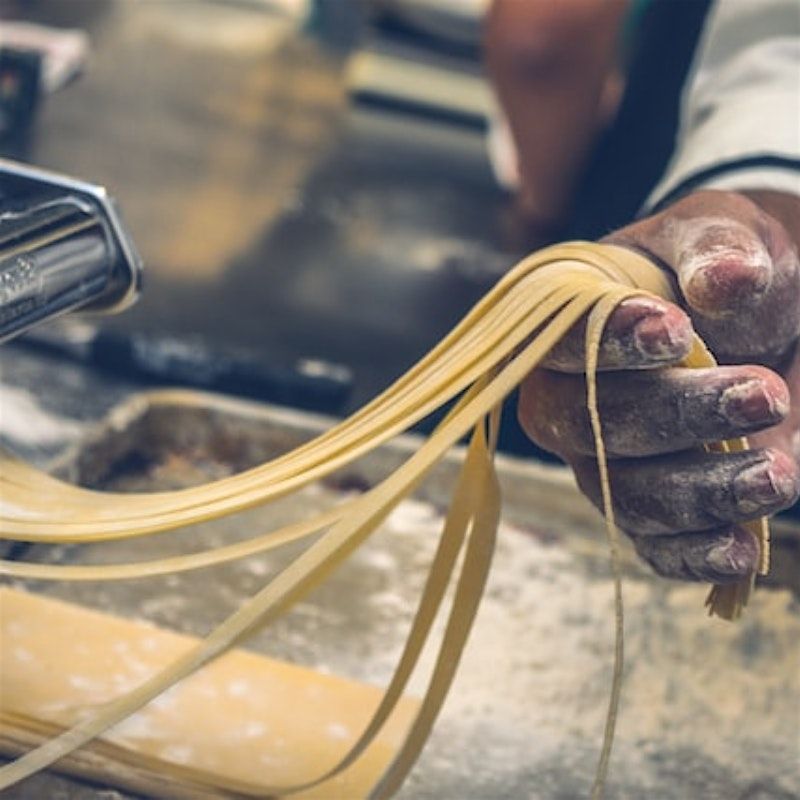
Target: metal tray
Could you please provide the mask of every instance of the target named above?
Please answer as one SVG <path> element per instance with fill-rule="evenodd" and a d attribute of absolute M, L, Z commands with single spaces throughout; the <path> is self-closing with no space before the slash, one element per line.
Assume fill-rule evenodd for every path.
<path fill-rule="evenodd" d="M 407 800 L 525 798 L 564 800 L 587 796 L 599 749 L 611 673 L 612 597 L 607 551 L 600 517 L 578 493 L 567 470 L 501 457 L 498 463 L 504 495 L 504 516 L 490 585 L 453 690 L 426 750 L 400 796 Z M 607 797 L 612 798 L 783 800 L 800 796 L 800 606 L 781 572 L 774 573 L 780 585 L 758 591 L 743 620 L 733 625 L 706 617 L 702 604 L 707 587 L 665 582 L 653 576 L 625 552 L 626 658 L 624 694 Z M 247 646 L 282 658 L 378 684 L 386 682 L 401 647 L 437 538 L 459 460 L 458 451 L 443 461 L 413 499 L 403 503 L 381 528 L 327 583 Z M 284 452 L 324 429 L 331 421 L 309 415 L 213 397 L 203 410 L 156 404 L 157 393 L 132 396 L 59 460 L 55 471 L 77 483 L 122 491 L 176 488 L 227 475 Z M 32 590 L 201 635 L 257 590 L 297 549 L 208 570 L 120 584 L 30 584 Z M 419 439 L 403 436 L 287 502 L 173 533 L 105 546 L 31 548 L 30 555 L 45 561 L 146 559 L 251 535 L 365 489 L 393 469 L 418 446 Z M 13 800 L 34 797 L 85 798 L 129 797 L 47 773 L 7 792 Z M 788 561 L 785 574 L 796 581 L 797 528 L 786 522 L 779 526 L 777 564 Z"/>

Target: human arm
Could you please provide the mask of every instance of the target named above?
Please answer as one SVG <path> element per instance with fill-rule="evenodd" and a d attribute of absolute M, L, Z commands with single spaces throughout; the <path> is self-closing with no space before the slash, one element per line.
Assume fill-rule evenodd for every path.
<path fill-rule="evenodd" d="M 617 499 L 619 521 L 632 535 L 640 553 L 664 575 L 731 582 L 752 569 L 756 556 L 754 542 L 740 526 L 743 520 L 782 509 L 797 499 L 800 374 L 796 342 L 800 325 L 800 281 L 797 262 L 800 224 L 800 24 L 794 0 L 740 0 L 736 3 L 719 2 L 712 8 L 684 103 L 676 151 L 669 168 L 647 203 L 648 216 L 610 235 L 606 240 L 641 251 L 674 275 L 680 301 L 677 306 L 628 301 L 612 319 L 606 346 L 606 366 L 621 371 L 601 376 L 599 391 L 612 458 L 612 486 Z M 535 441 L 563 456 L 573 467 L 584 491 L 597 502 L 599 493 L 588 433 L 582 376 L 562 374 L 580 370 L 582 352 L 579 330 L 548 365 L 530 377 L 521 394 L 520 419 Z M 703 336 L 724 367 L 706 372 L 646 369 L 673 365 L 687 352 L 693 327 Z M 748 433 L 755 450 L 728 458 L 703 454 L 696 449 L 700 443 Z"/>
<path fill-rule="evenodd" d="M 510 131 L 511 146 L 504 135 L 500 151 L 510 150 L 519 207 L 533 233 L 547 239 L 564 223 L 574 188 L 596 136 L 615 111 L 623 83 L 618 62 L 620 32 L 630 0 L 560 0 L 554 3 L 537 0 L 492 0 L 485 26 L 485 46 L 486 62 L 503 115 L 500 129 Z"/>

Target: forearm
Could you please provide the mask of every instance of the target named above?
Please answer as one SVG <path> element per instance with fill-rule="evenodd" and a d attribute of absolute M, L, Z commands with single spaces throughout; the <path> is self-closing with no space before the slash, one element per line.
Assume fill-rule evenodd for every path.
<path fill-rule="evenodd" d="M 598 113 L 605 84 L 614 65 L 618 32 L 629 0 L 562 0 L 550 3 L 537 0 L 494 0 L 487 22 L 486 47 L 487 65 L 502 108 L 507 116 L 517 153 L 520 175 L 520 199 L 531 220 L 545 227 L 559 220 L 566 209 L 574 182 L 598 127 Z"/>

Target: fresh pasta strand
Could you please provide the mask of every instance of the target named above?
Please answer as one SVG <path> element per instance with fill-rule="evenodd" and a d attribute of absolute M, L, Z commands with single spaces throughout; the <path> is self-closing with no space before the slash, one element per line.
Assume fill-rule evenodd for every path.
<path fill-rule="evenodd" d="M 364 455 L 447 403 L 456 402 L 433 433 L 405 463 L 369 491 L 314 518 L 212 550 L 141 563 L 92 565 L 0 561 L 0 574 L 46 580 L 121 580 L 213 566 L 300 539 L 318 537 L 295 559 L 193 649 L 130 692 L 98 710 L 96 714 L 0 769 L 0 790 L 44 769 L 92 740 L 281 615 L 334 571 L 417 486 L 450 448 L 471 431 L 471 439 L 426 585 L 396 670 L 369 723 L 350 749 L 324 771 L 292 787 L 222 780 L 184 767 L 180 774 L 195 785 L 241 796 L 287 796 L 321 783 L 356 761 L 386 723 L 412 674 L 452 579 L 456 587 L 439 649 L 419 711 L 400 750 L 369 797 L 389 798 L 401 785 L 423 747 L 446 696 L 478 608 L 488 572 L 499 518 L 500 496 L 493 461 L 501 403 L 580 318 L 586 317 L 587 398 L 600 473 L 614 588 L 615 624 L 614 667 L 608 714 L 591 798 L 601 799 L 608 771 L 621 687 L 624 631 L 619 544 L 597 400 L 596 373 L 600 342 L 607 319 L 623 299 L 646 294 L 673 300 L 670 282 L 659 268 L 634 252 L 614 246 L 577 242 L 551 247 L 529 256 L 512 269 L 432 351 L 372 402 L 319 437 L 263 465 L 202 486 L 169 492 L 137 494 L 104 493 L 77 487 L 43 474 L 8 453 L 0 452 L 0 537 L 17 541 L 87 543 L 147 535 L 230 514 L 284 497 Z M 712 587 L 707 603 L 710 613 L 735 620 L 750 596 L 754 575 L 732 586 Z M 768 530 L 765 520 L 747 524 L 760 544 L 759 572 L 768 569 Z M 202 393 L 162 392 L 160 402 L 189 406 L 203 405 Z M 698 339 L 685 366 L 713 366 L 714 359 Z M 721 450 L 747 447 L 744 439 L 719 444 Z"/>

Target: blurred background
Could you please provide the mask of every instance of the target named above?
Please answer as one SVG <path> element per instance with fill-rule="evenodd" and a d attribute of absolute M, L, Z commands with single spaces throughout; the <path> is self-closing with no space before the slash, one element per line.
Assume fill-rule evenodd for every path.
<path fill-rule="evenodd" d="M 81 328 L 73 317 L 16 339 L 15 347 L 43 347 L 118 373 L 134 383 L 189 384 L 342 415 L 362 405 L 425 353 L 520 256 L 557 238 L 594 238 L 632 218 L 669 155 L 680 79 L 694 36 L 705 2 L 614 2 L 624 19 L 614 21 L 625 63 L 616 63 L 596 140 L 582 144 L 576 201 L 554 226 L 537 227 L 515 196 L 514 148 L 487 78 L 482 45 L 488 0 L 0 0 L 0 154 L 104 186 L 116 198 L 145 265 L 145 289 L 135 308 Z M 501 447 L 525 454 L 533 451 L 508 413 Z M 550 49 L 573 57 L 587 48 L 585 35 L 566 48 L 557 34 Z M 543 103 L 537 112 L 546 123 L 556 109 Z M 641 35 L 629 35 L 633 19 Z"/>

